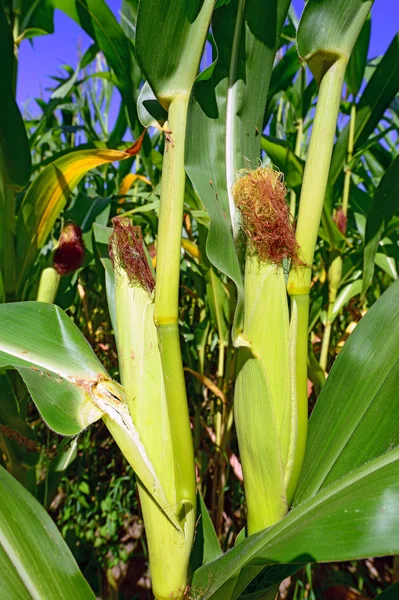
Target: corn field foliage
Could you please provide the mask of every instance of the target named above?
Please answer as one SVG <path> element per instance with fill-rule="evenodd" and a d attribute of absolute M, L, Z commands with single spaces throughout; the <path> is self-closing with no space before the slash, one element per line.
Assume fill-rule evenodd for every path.
<path fill-rule="evenodd" d="M 0 8 L 0 444 L 0 596 L 8 600 L 164 599 L 393 599 L 399 597 L 399 341 L 399 30 L 384 55 L 370 58 L 369 46 L 374 0 L 308 0 L 301 16 L 287 0 L 122 0 L 119 21 L 104 0 L 0 0 Z M 92 40 L 87 50 L 55 76 L 49 99 L 38 98 L 22 109 L 16 102 L 19 47 L 53 31 L 55 9 L 73 19 Z M 109 116 L 116 97 L 119 103 L 115 119 Z"/>

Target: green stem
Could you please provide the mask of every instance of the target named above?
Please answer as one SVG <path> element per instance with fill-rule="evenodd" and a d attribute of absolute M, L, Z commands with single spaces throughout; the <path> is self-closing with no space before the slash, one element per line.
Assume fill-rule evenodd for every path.
<path fill-rule="evenodd" d="M 333 260 L 328 271 L 328 304 L 326 324 L 324 330 L 320 356 L 320 365 L 323 370 L 326 371 L 332 326 L 332 314 L 334 305 L 337 295 L 342 275 L 342 259 L 340 255 L 337 255 Z"/>
<path fill-rule="evenodd" d="M 310 289 L 311 273 L 314 254 L 327 184 L 335 135 L 336 124 L 339 111 L 342 88 L 346 65 L 346 61 L 340 57 L 328 70 L 321 81 L 317 106 L 303 179 L 296 232 L 296 237 L 301 250 L 301 257 L 304 264 L 291 270 L 287 288 L 290 295 L 303 294 L 308 294 Z"/>
<path fill-rule="evenodd" d="M 302 118 L 297 121 L 297 132 L 295 148 L 295 155 L 300 157 L 301 153 L 301 147 L 303 135 L 303 120 Z M 293 218 L 295 218 L 296 210 L 296 193 L 293 189 L 290 192 L 290 213 Z"/>
<path fill-rule="evenodd" d="M 168 404 L 164 388 L 164 377 L 158 345 L 158 333 L 153 318 L 154 305 L 148 291 L 131 283 L 124 269 L 117 264 L 115 268 L 115 293 L 117 341 L 121 380 L 125 390 L 127 406 L 142 443 L 158 477 L 170 505 L 176 512 L 182 531 L 176 529 L 150 496 L 152 490 L 139 480 L 139 491 L 148 545 L 154 596 L 159 600 L 166 600 L 171 597 L 181 599 L 187 582 L 187 570 L 194 532 L 195 520 L 195 485 L 191 496 L 182 498 L 181 490 L 175 489 L 181 455 L 176 456 L 173 441 L 181 432 L 172 430 Z M 107 426 L 128 461 L 134 468 L 135 450 L 129 439 L 118 425 L 106 421 Z M 185 498 L 190 500 L 191 508 L 180 501 Z M 191 471 L 194 475 L 194 463 Z"/>
<path fill-rule="evenodd" d="M 180 268 L 181 239 L 185 183 L 184 154 L 186 124 L 189 94 L 180 94 L 173 99 L 169 107 L 167 127 L 170 131 L 170 139 L 167 143 L 164 156 L 158 234 L 156 282 L 154 320 L 158 328 L 158 336 L 164 381 L 172 436 L 173 453 L 175 461 L 175 473 L 177 501 L 187 500 L 195 507 L 195 477 L 193 447 L 181 353 L 178 323 L 178 303 Z"/>
<path fill-rule="evenodd" d="M 292 296 L 291 303 L 290 344 L 291 363 L 293 370 L 291 375 L 292 395 L 296 400 L 293 404 L 293 410 L 291 416 L 291 429 L 293 433 L 291 437 L 291 446 L 289 452 L 289 465 L 286 470 L 287 502 L 290 506 L 299 479 L 306 447 L 308 420 L 307 362 L 308 344 L 309 294 Z"/>
<path fill-rule="evenodd" d="M 287 285 L 287 291 L 291 297 L 292 309 L 291 324 L 292 330 L 296 330 L 295 357 L 295 382 L 298 411 L 298 420 L 297 443 L 288 493 L 288 502 L 292 495 L 299 477 L 306 444 L 307 424 L 307 370 L 309 299 L 312 266 L 328 178 L 335 135 L 335 131 L 340 105 L 343 82 L 347 61 L 341 56 L 325 73 L 321 80 L 318 100 L 302 186 L 296 233 L 296 237 L 301 250 L 302 264 L 291 269 Z"/>
<path fill-rule="evenodd" d="M 326 371 L 332 327 L 332 322 L 331 318 L 334 304 L 336 299 L 342 275 L 342 257 L 336 256 L 332 261 L 328 273 L 328 288 L 329 300 L 327 312 L 327 318 L 323 336 L 320 357 L 320 365 L 324 371 Z M 356 115 L 356 106 L 353 101 L 351 109 L 347 154 L 347 162 L 344 171 L 345 172 L 343 193 L 342 206 L 342 211 L 346 219 L 348 211 L 351 178 L 352 172 L 349 166 L 353 156 Z"/>
<path fill-rule="evenodd" d="M 20 0 L 13 0 L 13 21 L 12 25 L 13 29 L 14 51 L 14 56 L 13 79 L 13 86 L 14 96 L 16 96 L 17 87 L 18 69 L 19 49 L 19 45 L 20 44 L 16 43 L 19 37 L 20 33 L 20 11 L 21 13 L 20 4 Z"/>
<path fill-rule="evenodd" d="M 36 300 L 41 302 L 54 303 L 58 289 L 60 280 L 60 275 L 53 267 L 49 267 L 42 270 Z"/>
<path fill-rule="evenodd" d="M 219 380 L 223 378 L 224 372 L 224 362 L 225 348 L 225 344 L 223 339 L 220 339 L 220 335 L 219 333 L 218 351 L 219 349 L 218 356 L 218 361 L 217 376 Z"/>
<path fill-rule="evenodd" d="M 348 210 L 349 197 L 351 178 L 352 172 L 349 166 L 353 156 L 354 144 L 355 127 L 356 119 L 356 106 L 353 101 L 351 108 L 350 122 L 348 143 L 347 154 L 347 163 L 345 169 L 344 187 L 343 191 L 342 210 L 346 218 Z"/>

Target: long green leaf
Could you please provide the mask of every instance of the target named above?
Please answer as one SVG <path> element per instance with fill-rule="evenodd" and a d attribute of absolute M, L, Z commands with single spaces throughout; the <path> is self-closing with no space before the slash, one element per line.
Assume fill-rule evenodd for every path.
<path fill-rule="evenodd" d="M 255 576 L 266 565 L 281 563 L 332 562 L 372 556 L 392 554 L 399 552 L 399 449 L 395 449 L 357 469 L 297 507 L 278 523 L 266 530 L 247 538 L 219 559 L 197 570 L 193 579 L 193 588 L 206 590 L 198 599 L 223 600 L 222 586 L 245 566 L 253 566 L 251 576 Z M 232 600 L 238 597 L 242 589 L 236 586 Z"/>
<path fill-rule="evenodd" d="M 86 340 L 74 324 L 58 306 L 39 302 L 21 302 L 0 305 L 0 367 L 12 367 L 19 371 L 34 401 L 46 423 L 58 433 L 65 435 L 77 434 L 90 424 L 102 418 L 146 489 L 177 528 L 176 507 L 167 498 L 126 406 L 123 389 L 110 378 Z"/>
<path fill-rule="evenodd" d="M 78 600 L 94 600 L 95 596 L 80 571 L 70 551 L 54 523 L 40 504 L 4 469 L 0 466 L 0 574 L 1 596 L 8 600 L 71 600 L 71 598 Z"/>
<path fill-rule="evenodd" d="M 374 131 L 384 113 L 388 108 L 399 90 L 399 32 L 393 39 L 387 51 L 376 68 L 373 75 L 368 83 L 357 104 L 355 133 L 354 134 L 355 152 L 361 145 L 365 144 Z M 335 183 L 343 169 L 345 164 L 348 144 L 349 124 L 347 124 L 338 137 L 335 143 L 330 172 L 330 183 Z"/>
<path fill-rule="evenodd" d="M 17 189 L 22 188 L 28 183 L 31 170 L 31 161 L 29 144 L 24 123 L 14 97 L 14 70 L 16 66 L 14 55 L 14 43 L 13 36 L 2 7 L 0 5 L 0 53 L 1 57 L 0 72 L 1 91 L 0 98 L 0 171 L 7 184 Z"/>
<path fill-rule="evenodd" d="M 348 473 L 354 468 L 398 445 L 399 441 L 399 406 L 397 390 L 399 373 L 399 281 L 396 281 L 382 296 L 359 323 L 340 353 L 323 388 L 310 419 L 307 450 L 301 477 L 294 500 L 296 506 L 319 491 Z"/>
<path fill-rule="evenodd" d="M 399 594 L 399 582 L 397 582 L 385 590 L 380 594 L 377 596 L 375 600 L 396 600 Z"/>
<path fill-rule="evenodd" d="M 366 292 L 372 281 L 377 250 L 382 235 L 390 220 L 399 210 L 398 200 L 399 194 L 399 156 L 398 154 L 381 180 L 371 204 L 367 217 L 365 233 L 365 240 L 363 270 L 363 284 L 362 293 Z"/>
<path fill-rule="evenodd" d="M 53 19 L 53 0 L 21 0 L 19 4 L 20 12 L 19 33 L 23 35 L 24 38 L 30 38 L 38 35 L 42 35 L 54 32 Z"/>
<path fill-rule="evenodd" d="M 372 5 L 374 0 L 333 0 L 308 0 L 302 15 L 298 29 L 297 41 L 298 51 L 311 70 L 315 78 L 319 83 L 327 69 L 341 56 L 348 61 L 360 31 Z"/>
<path fill-rule="evenodd" d="M 207 508 L 201 494 L 199 494 L 200 509 L 201 513 L 203 542 L 203 551 L 202 558 L 203 564 L 211 562 L 222 555 L 222 551 L 220 547 L 220 544 L 211 519 Z"/>
<path fill-rule="evenodd" d="M 341 289 L 334 303 L 331 315 L 330 316 L 330 320 L 332 323 L 340 313 L 343 308 L 350 300 L 361 292 L 362 284 L 362 279 L 357 280 L 353 281 Z"/>
<path fill-rule="evenodd" d="M 44 419 L 51 428 L 64 435 L 74 435 L 101 417 L 103 413 L 93 403 L 91 393 L 97 382 L 110 378 L 83 336 L 71 320 L 56 306 L 44 303 L 25 302 L 23 303 L 8 303 L 0 306 L 0 367 L 14 367 L 19 371 Z"/>
<path fill-rule="evenodd" d="M 299 65 L 299 61 L 297 51 L 295 45 L 292 45 L 277 63 L 273 70 L 271 78 L 264 121 L 266 123 L 268 122 L 272 112 L 275 107 L 275 97 L 278 98 L 278 94 L 283 91 L 286 91 L 292 84 L 294 78 L 298 71 Z"/>
<path fill-rule="evenodd" d="M 355 97 L 357 96 L 362 84 L 367 63 L 371 29 L 371 20 L 369 16 L 364 23 L 352 52 L 345 74 L 345 81 L 348 87 L 349 92 Z"/>
<path fill-rule="evenodd" d="M 138 59 L 151 88 L 162 105 L 167 108 L 172 98 L 177 94 L 186 94 L 190 93 L 196 75 L 213 6 L 215 0 L 189 0 L 185 2 L 178 0 L 170 0 L 166 3 L 162 0 L 140 0 L 137 21 L 136 47 Z M 155 33 L 157 37 L 157 43 L 152 42 Z"/>
<path fill-rule="evenodd" d="M 242 319 L 243 287 L 240 264 L 232 233 L 232 226 L 237 236 L 237 217 L 230 191 L 236 172 L 250 163 L 254 168 L 260 153 L 260 133 L 263 128 L 264 109 L 278 40 L 287 14 L 289 2 L 251 0 L 244 3 L 240 0 L 231 0 L 228 4 L 215 10 L 212 23 L 212 31 L 215 43 L 213 50 L 214 64 L 200 76 L 195 86 L 189 109 L 186 148 L 186 170 L 210 217 L 210 226 L 206 249 L 210 261 L 219 269 L 230 277 L 236 285 L 238 298 L 234 336 L 240 331 Z"/>

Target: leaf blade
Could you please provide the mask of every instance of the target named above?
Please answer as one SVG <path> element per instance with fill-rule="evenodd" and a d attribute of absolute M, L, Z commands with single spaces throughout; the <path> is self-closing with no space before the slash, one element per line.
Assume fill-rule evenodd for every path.
<path fill-rule="evenodd" d="M 205 588 L 204 600 L 220 598 L 218 591 L 228 580 L 245 566 L 258 567 L 252 570 L 253 577 L 267 564 L 285 563 L 300 564 L 316 561 L 326 562 L 397 553 L 399 546 L 398 526 L 399 504 L 399 449 L 395 449 L 356 470 L 297 507 L 278 523 L 267 530 L 251 536 L 211 564 L 201 567 L 194 576 L 193 586 Z M 237 598 L 240 591 L 236 589 L 232 599 Z"/>
<path fill-rule="evenodd" d="M 40 504 L 6 471 L 0 466 L 0 560 L 2 567 L 0 578 L 2 584 L 11 589 L 11 594 L 6 596 L 12 600 L 27 598 L 46 599 L 50 600 L 75 598 L 81 600 L 94 599 L 94 595 L 81 573 L 70 551 L 52 520 Z"/>
<path fill-rule="evenodd" d="M 68 196 L 88 171 L 100 165 L 129 158 L 130 154 L 121 151 L 104 149 L 106 150 L 83 150 L 71 152 L 57 159 L 45 167 L 38 177 L 33 181 L 26 194 L 21 205 L 18 217 L 16 234 L 17 240 L 17 260 L 19 275 L 19 290 L 23 286 L 26 275 L 34 260 L 38 251 L 45 243 L 58 216 L 65 204 Z"/>
<path fill-rule="evenodd" d="M 399 315 L 398 304 L 399 284 L 397 280 L 372 307 L 357 326 L 340 353 L 323 388 L 309 421 L 308 445 L 302 473 L 294 501 L 296 505 L 302 502 L 353 469 L 399 443 L 399 425 L 396 388 L 399 365 L 399 345 L 398 341 Z"/>

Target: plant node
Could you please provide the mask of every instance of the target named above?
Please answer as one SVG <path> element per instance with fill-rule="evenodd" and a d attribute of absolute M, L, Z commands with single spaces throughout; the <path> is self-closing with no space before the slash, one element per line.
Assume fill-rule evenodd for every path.
<path fill-rule="evenodd" d="M 299 247 L 296 241 L 293 223 L 285 198 L 287 191 L 283 181 L 283 177 L 281 173 L 269 167 L 261 167 L 255 170 L 245 170 L 241 172 L 233 187 L 232 191 L 236 205 L 243 217 L 243 229 L 249 244 L 249 250 L 258 256 L 261 261 L 268 261 L 280 265 L 285 258 L 291 259 L 294 264 L 302 264 L 299 255 Z"/>
<path fill-rule="evenodd" d="M 137 226 L 133 226 L 128 218 L 113 218 L 113 232 L 110 238 L 109 245 L 109 254 L 113 264 L 114 268 L 121 267 L 126 271 L 130 284 L 135 285 L 139 285 L 147 290 L 151 295 L 155 286 L 155 280 L 147 259 L 144 249 L 141 228 Z"/>

